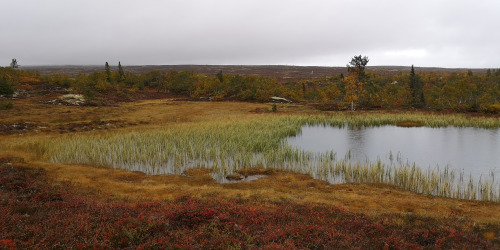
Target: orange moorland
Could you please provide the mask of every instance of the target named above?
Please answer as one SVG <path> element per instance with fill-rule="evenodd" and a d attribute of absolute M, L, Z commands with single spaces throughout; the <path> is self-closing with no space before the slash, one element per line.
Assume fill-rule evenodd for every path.
<path fill-rule="evenodd" d="M 471 223 L 464 226 L 463 231 L 473 231 L 475 226 L 480 228 L 481 236 L 498 247 L 500 234 L 500 204 L 492 202 L 470 201 L 428 196 L 405 191 L 397 187 L 385 185 L 351 184 L 331 184 L 311 178 L 310 176 L 271 169 L 248 169 L 240 170 L 241 174 L 257 175 L 261 177 L 253 181 L 239 181 L 223 184 L 215 182 L 207 169 L 191 169 L 180 175 L 171 175 L 149 176 L 143 173 L 94 166 L 53 164 L 40 159 L 36 153 L 17 146 L 17 142 L 43 136 L 53 136 L 70 133 L 82 133 L 93 130 L 108 130 L 127 131 L 145 128 L 153 128 L 175 124 L 190 123 L 208 120 L 258 116 L 271 110 L 271 104 L 228 102 L 191 102 L 183 100 L 163 99 L 120 103 L 114 106 L 93 107 L 89 106 L 70 106 L 45 104 L 34 98 L 13 100 L 14 108 L 0 112 L 0 119 L 3 126 L 0 135 L 0 163 L 4 166 L 32 169 L 43 169 L 49 184 L 55 187 L 64 186 L 73 193 L 87 197 L 94 197 L 105 202 L 133 204 L 149 202 L 175 201 L 183 197 L 191 197 L 202 200 L 219 199 L 252 201 L 261 204 L 285 203 L 296 204 L 316 204 L 339 207 L 356 214 L 362 214 L 370 218 L 388 220 L 397 225 L 409 225 L 404 216 L 416 216 L 445 221 L 451 219 L 466 220 Z M 290 104 L 278 104 L 278 114 L 293 113 L 307 114 L 319 112 L 309 106 Z M 398 215 L 394 217 L 383 217 L 387 215 Z"/>

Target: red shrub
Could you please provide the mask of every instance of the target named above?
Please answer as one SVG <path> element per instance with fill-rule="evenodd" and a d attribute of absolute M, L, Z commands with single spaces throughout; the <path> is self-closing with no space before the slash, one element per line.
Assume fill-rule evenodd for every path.
<path fill-rule="evenodd" d="M 494 248 L 493 242 L 482 239 L 478 233 L 460 232 L 460 225 L 450 220 L 448 226 L 438 221 L 409 216 L 401 218 L 412 225 L 411 220 L 420 220 L 422 226 L 402 226 L 389 223 L 379 223 L 360 214 L 352 213 L 336 207 L 316 204 L 303 204 L 287 203 L 265 204 L 247 200 L 231 200 L 220 198 L 209 200 L 200 200 L 195 198 L 183 197 L 173 202 L 149 202 L 132 205 L 107 203 L 54 189 L 45 183 L 42 171 L 33 171 L 21 168 L 0 166 L 0 249 L 19 248 L 208 248 L 253 248 L 276 249 L 305 248 L 323 249 L 338 248 L 371 248 L 390 249 L 415 248 Z"/>

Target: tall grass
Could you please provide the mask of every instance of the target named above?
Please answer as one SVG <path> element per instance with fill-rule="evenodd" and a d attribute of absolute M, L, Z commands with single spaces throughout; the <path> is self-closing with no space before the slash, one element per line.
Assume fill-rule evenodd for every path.
<path fill-rule="evenodd" d="M 418 193 L 471 200 L 478 199 L 500 202 L 500 184 L 492 180 L 475 180 L 464 177 L 465 173 L 457 173 L 446 168 L 442 170 L 425 170 L 409 164 L 387 165 L 380 162 L 350 163 L 348 155 L 339 158 L 334 152 L 314 153 L 294 149 L 287 145 L 284 138 L 298 134 L 303 125 L 360 126 L 381 126 L 406 121 L 416 121 L 431 127 L 453 126 L 464 127 L 500 128 L 500 120 L 496 118 L 468 117 L 460 115 L 409 114 L 354 113 L 344 112 L 331 115 L 260 115 L 239 119 L 171 125 L 153 129 L 146 129 L 130 132 L 108 132 L 75 134 L 30 143 L 29 149 L 39 152 L 47 160 L 54 163 L 77 164 L 87 164 L 145 172 L 152 175 L 165 174 L 180 174 L 191 168 L 211 168 L 218 179 L 239 169 L 247 167 L 262 167 L 308 174 L 315 178 L 334 183 L 344 182 L 351 183 L 381 183 L 393 185 Z"/>

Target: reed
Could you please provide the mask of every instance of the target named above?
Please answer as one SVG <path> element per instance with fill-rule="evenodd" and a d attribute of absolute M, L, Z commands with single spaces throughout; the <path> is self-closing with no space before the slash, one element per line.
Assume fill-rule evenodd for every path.
<path fill-rule="evenodd" d="M 476 181 L 471 177 L 465 178 L 465 173 L 457 173 L 446 168 L 442 170 L 427 169 L 423 170 L 419 167 L 398 161 L 394 164 L 386 165 L 380 161 L 357 163 L 351 163 L 348 155 L 339 158 L 335 152 L 313 153 L 292 148 L 286 144 L 285 138 L 300 133 L 301 127 L 305 125 L 344 126 L 373 126 L 394 125 L 398 123 L 410 121 L 432 127 L 452 126 L 465 127 L 500 128 L 500 120 L 496 118 L 469 117 L 458 114 L 446 115 L 411 113 L 404 114 L 339 112 L 326 115 L 286 115 L 266 114 L 243 118 L 182 124 L 131 131 L 92 132 L 66 135 L 55 138 L 44 137 L 19 146 L 36 153 L 46 160 L 54 163 L 75 164 L 85 164 L 139 171 L 152 175 L 169 174 L 180 174 L 191 168 L 206 168 L 212 170 L 215 179 L 220 179 L 239 170 L 247 168 L 263 168 L 289 171 L 311 175 L 312 177 L 334 183 L 381 183 L 397 186 L 407 190 L 423 194 L 473 200 L 477 199 L 500 202 L 500 184 L 492 178 Z"/>

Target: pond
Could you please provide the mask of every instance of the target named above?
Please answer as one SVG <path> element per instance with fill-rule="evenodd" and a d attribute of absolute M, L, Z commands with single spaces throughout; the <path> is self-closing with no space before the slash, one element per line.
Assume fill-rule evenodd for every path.
<path fill-rule="evenodd" d="M 337 158 L 344 158 L 353 163 L 373 162 L 379 160 L 388 165 L 397 166 L 405 163 L 414 164 L 422 169 L 437 168 L 443 169 L 447 166 L 451 169 L 459 171 L 463 170 L 466 176 L 472 175 L 476 179 L 489 177 L 493 174 L 497 180 L 500 176 L 500 131 L 496 129 L 462 128 L 450 127 L 440 128 L 418 127 L 407 128 L 392 126 L 370 127 L 345 127 L 315 126 L 304 126 L 301 133 L 295 137 L 286 138 L 289 146 L 313 152 L 318 152 L 332 151 L 336 153 Z"/>

